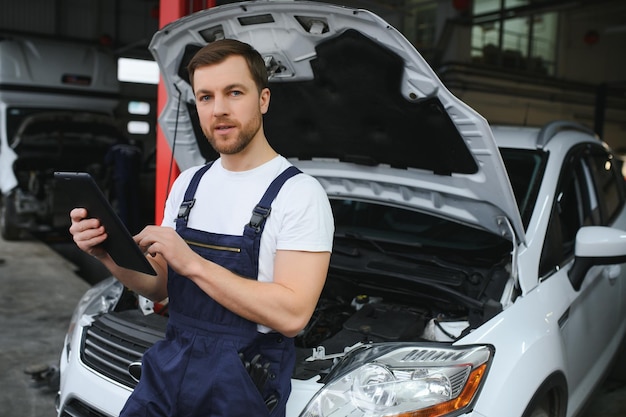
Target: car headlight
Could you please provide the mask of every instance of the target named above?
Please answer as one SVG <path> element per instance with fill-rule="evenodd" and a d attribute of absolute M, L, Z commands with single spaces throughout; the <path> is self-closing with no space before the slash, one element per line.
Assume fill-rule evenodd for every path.
<path fill-rule="evenodd" d="M 69 358 L 72 342 L 75 335 L 78 321 L 85 315 L 91 315 L 93 316 L 103 314 L 112 310 L 119 300 L 122 294 L 124 287 L 115 277 L 110 277 L 101 281 L 87 290 L 78 303 L 72 315 L 67 333 L 65 338 L 67 351 L 67 358 Z"/>
<path fill-rule="evenodd" d="M 394 344 L 367 345 L 349 353 L 328 376 L 326 385 L 314 396 L 302 413 L 300 417 L 359 416 L 434 417 L 459 412 L 471 406 L 483 382 L 493 355 L 493 349 L 488 346 L 478 346 L 422 345 L 400 343 Z"/>

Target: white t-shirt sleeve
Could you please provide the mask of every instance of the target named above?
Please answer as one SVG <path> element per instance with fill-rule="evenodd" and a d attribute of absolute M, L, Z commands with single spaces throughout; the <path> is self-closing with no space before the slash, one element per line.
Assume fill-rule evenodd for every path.
<path fill-rule="evenodd" d="M 277 231 L 276 250 L 295 250 L 317 252 L 331 251 L 334 231 L 334 221 L 329 201 L 325 191 L 316 179 L 305 174 L 298 174 L 286 183 L 273 204 L 273 210 L 281 211 L 282 219 L 281 230 Z"/>

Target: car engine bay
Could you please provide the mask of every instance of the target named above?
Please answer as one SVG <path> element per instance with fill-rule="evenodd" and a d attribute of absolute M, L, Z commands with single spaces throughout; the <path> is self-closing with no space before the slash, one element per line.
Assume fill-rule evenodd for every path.
<path fill-rule="evenodd" d="M 456 286 L 449 286 L 423 281 L 410 281 L 407 277 L 386 275 L 382 272 L 365 274 L 339 272 L 331 263 L 331 270 L 321 297 L 309 323 L 296 337 L 297 358 L 294 379 L 308 379 L 318 375 L 325 375 L 339 359 L 352 349 L 363 344 L 391 342 L 453 342 L 492 317 L 502 309 L 499 300 L 510 274 L 504 265 L 481 270 L 475 269 L 470 273 L 462 274 L 440 269 L 439 273 L 444 277 L 447 272 L 456 277 L 451 280 Z M 425 266 L 425 271 L 432 272 L 432 268 Z"/>

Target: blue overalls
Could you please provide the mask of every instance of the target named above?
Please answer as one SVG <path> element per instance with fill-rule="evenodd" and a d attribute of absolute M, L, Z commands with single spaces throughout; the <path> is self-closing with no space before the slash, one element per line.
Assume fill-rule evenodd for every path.
<path fill-rule="evenodd" d="M 264 334 L 257 331 L 257 324 L 243 318 L 222 307 L 190 280 L 170 270 L 168 278 L 169 310 L 170 314 L 165 340 L 156 344 L 146 352 L 142 361 L 142 373 L 140 382 L 119 416 L 181 416 L 216 417 L 284 416 L 286 402 L 291 389 L 291 376 L 295 360 L 294 340 L 277 333 Z M 245 225 L 243 236 L 224 235 L 188 228 L 187 223 L 189 212 L 193 206 L 195 192 L 202 176 L 210 168 L 208 163 L 194 175 L 186 191 L 176 222 L 176 230 L 196 253 L 246 278 L 257 279 L 260 239 L 271 204 L 285 181 L 301 171 L 294 167 L 289 167 L 272 182 L 253 212 L 250 223 Z"/>

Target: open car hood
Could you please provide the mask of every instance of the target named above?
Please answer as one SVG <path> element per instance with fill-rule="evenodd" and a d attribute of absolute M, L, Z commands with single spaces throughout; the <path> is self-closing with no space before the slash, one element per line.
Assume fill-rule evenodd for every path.
<path fill-rule="evenodd" d="M 149 48 L 159 65 L 169 98 L 158 120 L 180 168 L 185 169 L 216 157 L 198 126 L 193 93 L 189 84 L 186 65 L 195 52 L 207 43 L 223 38 L 234 38 L 250 44 L 262 54 L 270 71 L 271 104 L 264 120 L 265 133 L 273 147 L 304 171 L 317 177 L 330 196 L 379 201 L 403 207 L 416 208 L 495 232 L 512 240 L 524 241 L 524 231 L 511 186 L 490 128 L 485 119 L 451 94 L 407 39 L 378 16 L 368 11 L 326 4 L 300 1 L 234 3 L 205 10 L 182 18 L 168 25 L 154 35 Z"/>

